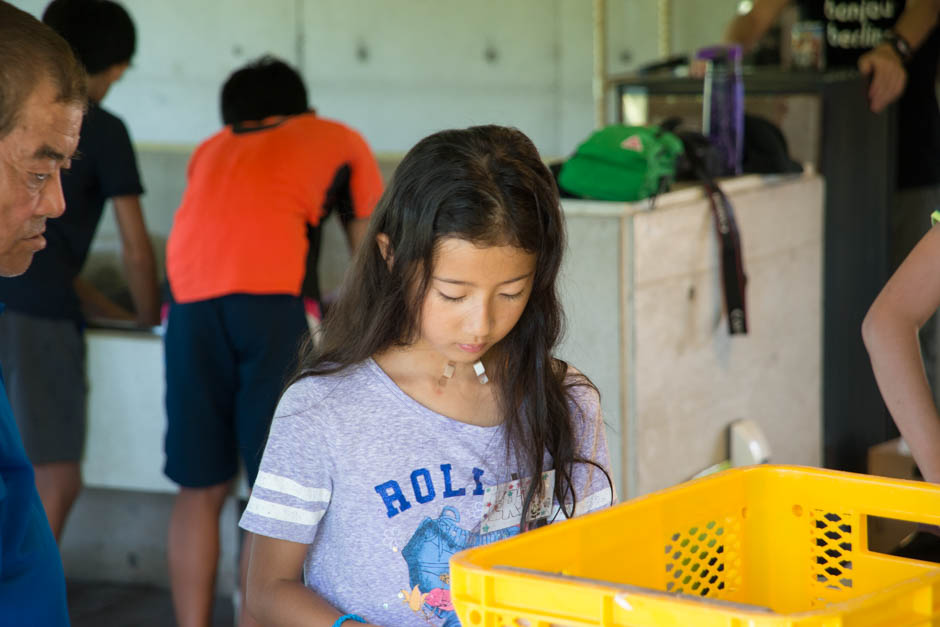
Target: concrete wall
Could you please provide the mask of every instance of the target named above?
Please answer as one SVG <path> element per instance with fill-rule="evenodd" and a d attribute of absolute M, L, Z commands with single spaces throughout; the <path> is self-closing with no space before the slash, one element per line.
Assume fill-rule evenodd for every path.
<path fill-rule="evenodd" d="M 156 2 L 125 0 L 138 28 L 138 51 L 130 69 L 105 100 L 106 105 L 125 119 L 136 142 L 192 145 L 214 132 L 219 126 L 218 91 L 226 75 L 259 54 L 273 53 L 300 67 L 308 84 L 311 102 L 324 116 L 340 118 L 363 132 L 377 152 L 403 152 L 423 136 L 441 128 L 491 122 L 515 125 L 531 136 L 545 156 L 566 155 L 593 127 L 591 84 L 592 62 L 592 2 L 585 0 L 395 0 L 199 0 L 163 0 Z M 612 73 L 627 70 L 658 57 L 658 2 L 651 0 L 608 0 L 609 69 Z M 688 50 L 719 37 L 736 4 L 734 0 L 672 0 L 671 37 L 674 51 Z M 40 15 L 48 0 L 13 0 L 20 7 Z"/>
<path fill-rule="evenodd" d="M 132 68 L 106 98 L 105 105 L 124 117 L 136 142 L 193 145 L 219 128 L 218 92 L 229 72 L 262 53 L 276 54 L 300 68 L 308 84 L 311 102 L 324 116 L 339 118 L 360 130 L 378 152 L 401 152 L 429 133 L 442 128 L 492 122 L 516 125 L 529 134 L 546 154 L 560 154 L 591 130 L 591 3 L 580 0 L 480 0 L 469 3 L 452 0 L 361 1 L 333 0 L 206 1 L 170 0 L 124 2 L 136 21 L 140 41 Z M 37 14 L 47 2 L 30 0 L 17 3 Z"/>

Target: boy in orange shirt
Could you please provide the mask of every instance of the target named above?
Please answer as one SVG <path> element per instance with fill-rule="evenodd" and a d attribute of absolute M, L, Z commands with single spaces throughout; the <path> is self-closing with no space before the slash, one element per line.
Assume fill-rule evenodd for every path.
<path fill-rule="evenodd" d="M 350 199 L 339 210 L 353 246 L 357 245 L 383 188 L 376 160 L 362 137 L 348 126 L 319 117 L 308 107 L 306 90 L 299 74 L 282 61 L 265 56 L 230 75 L 221 93 L 224 128 L 197 147 L 188 168 L 188 183 L 174 221 L 167 248 L 167 272 L 172 298 L 165 339 L 167 394 L 166 475 L 180 486 L 169 527 L 169 564 L 174 605 L 179 625 L 209 625 L 219 549 L 218 518 L 242 458 L 250 487 L 254 483 L 270 420 L 307 328 L 301 296 L 310 241 L 317 241 L 316 230 L 338 196 Z"/>

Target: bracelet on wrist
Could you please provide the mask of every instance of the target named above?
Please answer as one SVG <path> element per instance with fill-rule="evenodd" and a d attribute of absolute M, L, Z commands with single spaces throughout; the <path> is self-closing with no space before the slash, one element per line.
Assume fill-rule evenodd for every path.
<path fill-rule="evenodd" d="M 341 627 L 347 621 L 353 621 L 361 623 L 365 623 L 366 621 L 358 615 L 352 614 L 345 614 L 337 619 L 334 623 L 332 627 Z"/>
<path fill-rule="evenodd" d="M 890 30 L 885 32 L 881 42 L 890 46 L 899 57 L 904 64 L 909 63 L 914 53 L 910 44 L 903 36 L 894 31 Z"/>

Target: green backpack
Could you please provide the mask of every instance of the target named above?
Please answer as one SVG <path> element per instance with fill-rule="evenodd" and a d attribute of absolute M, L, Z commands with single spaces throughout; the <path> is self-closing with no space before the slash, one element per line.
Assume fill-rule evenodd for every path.
<path fill-rule="evenodd" d="M 562 165 L 558 179 L 560 185 L 565 191 L 585 198 L 614 201 L 634 201 L 652 196 L 664 190 L 675 177 L 677 157 L 684 151 L 682 141 L 675 135 L 656 126 L 638 126 L 610 125 L 596 131 L 577 147 L 574 155 Z"/>

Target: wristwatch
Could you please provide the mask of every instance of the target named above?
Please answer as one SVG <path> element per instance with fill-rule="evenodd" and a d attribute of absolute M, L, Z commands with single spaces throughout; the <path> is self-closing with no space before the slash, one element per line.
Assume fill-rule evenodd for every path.
<path fill-rule="evenodd" d="M 882 39 L 882 43 L 888 44 L 899 56 L 903 63 L 907 64 L 911 60 L 913 52 L 909 42 L 903 36 L 892 30 L 887 30 Z"/>

